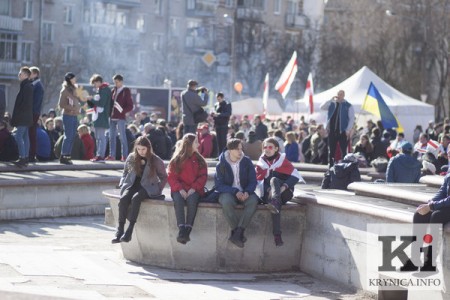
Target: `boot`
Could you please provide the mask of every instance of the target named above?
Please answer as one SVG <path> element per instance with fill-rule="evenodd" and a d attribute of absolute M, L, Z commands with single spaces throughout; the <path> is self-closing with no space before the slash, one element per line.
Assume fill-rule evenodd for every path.
<path fill-rule="evenodd" d="M 274 240 L 276 247 L 279 247 L 283 245 L 284 243 L 282 239 L 281 234 L 275 234 L 274 236 Z"/>
<path fill-rule="evenodd" d="M 185 244 L 187 243 L 186 234 L 186 227 L 184 225 L 180 225 L 179 228 L 179 232 L 177 238 L 177 242 L 182 243 L 180 244 Z"/>
<path fill-rule="evenodd" d="M 187 226 L 189 225 L 185 226 L 185 236 L 186 242 L 189 242 L 190 240 L 190 234 L 192 230 L 192 226 Z"/>
<path fill-rule="evenodd" d="M 230 241 L 235 245 L 240 248 L 243 248 L 244 246 L 244 242 L 242 241 L 243 229 L 244 228 L 238 227 L 235 229 L 234 229 L 232 234 L 228 241 Z"/>
<path fill-rule="evenodd" d="M 26 167 L 28 163 L 28 159 L 26 158 L 19 158 L 19 159 L 13 162 L 17 167 Z"/>
<path fill-rule="evenodd" d="M 243 228 L 241 239 L 244 244 L 247 240 L 243 233 L 244 233 L 244 229 Z M 231 232 L 230 239 L 231 237 L 234 233 L 235 230 L 232 230 Z"/>
<path fill-rule="evenodd" d="M 67 165 L 71 165 L 74 163 L 71 161 L 71 157 L 69 156 L 65 156 L 61 155 L 60 159 L 60 163 L 63 164 Z"/>
<path fill-rule="evenodd" d="M 133 223 L 130 223 L 126 231 L 122 236 L 120 239 L 120 242 L 127 242 L 131 241 L 132 237 L 133 230 L 134 228 L 135 222 L 131 222 Z"/>
<path fill-rule="evenodd" d="M 110 241 L 114 244 L 117 243 L 120 243 L 120 239 L 124 233 L 124 223 L 120 222 L 115 235 L 115 238 Z"/>

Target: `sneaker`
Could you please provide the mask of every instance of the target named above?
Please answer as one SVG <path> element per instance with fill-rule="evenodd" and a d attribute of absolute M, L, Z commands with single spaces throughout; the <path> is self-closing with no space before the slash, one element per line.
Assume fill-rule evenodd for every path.
<path fill-rule="evenodd" d="M 279 201 L 276 199 L 272 199 L 266 206 L 271 213 L 274 214 L 279 214 L 281 206 Z"/>
<path fill-rule="evenodd" d="M 60 163 L 63 164 L 68 165 L 72 165 L 73 163 L 70 158 L 71 157 L 65 156 L 61 156 L 60 159 Z"/>
<path fill-rule="evenodd" d="M 281 234 L 277 234 L 275 235 L 274 236 L 274 240 L 276 247 L 279 247 L 283 245 L 284 243 L 282 239 Z"/>
<path fill-rule="evenodd" d="M 89 161 L 93 162 L 104 162 L 104 158 L 99 156 L 95 156 L 94 158 Z"/>
<path fill-rule="evenodd" d="M 120 160 L 121 162 L 125 162 L 126 161 L 126 157 L 122 156 Z"/>
<path fill-rule="evenodd" d="M 19 159 L 13 162 L 16 166 L 21 168 L 22 167 L 26 167 L 28 164 L 28 159 L 26 158 L 19 158 Z"/>
<path fill-rule="evenodd" d="M 114 161 L 115 159 L 115 158 L 111 156 L 107 156 L 105 159 L 105 161 Z"/>

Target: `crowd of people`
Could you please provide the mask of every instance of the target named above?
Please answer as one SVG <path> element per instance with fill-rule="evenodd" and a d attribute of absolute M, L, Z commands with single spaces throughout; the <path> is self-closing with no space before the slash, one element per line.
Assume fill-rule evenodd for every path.
<path fill-rule="evenodd" d="M 113 242 L 129 242 L 142 199 L 160 197 L 164 186 L 169 182 L 179 231 L 177 241 L 185 245 L 190 239 L 199 201 L 218 201 L 231 228 L 230 242 L 241 248 L 246 241 L 244 232 L 254 213 L 258 202 L 264 202 L 272 213 L 274 241 L 277 246 L 282 246 L 280 219 L 281 206 L 292 198 L 294 185 L 303 179 L 291 163 L 298 162 L 328 165 L 330 170 L 326 187 L 345 188 L 349 181 L 341 180 L 342 184 L 333 183 L 333 172 L 343 174 L 348 171 L 350 180 L 359 180 L 358 168 L 373 165 L 381 172 L 386 172 L 386 182 L 416 183 L 423 174 L 446 174 L 449 162 L 450 124 L 448 118 L 438 125 L 431 122 L 424 132 L 419 125 L 414 131 L 413 141 L 406 141 L 404 134 L 392 128 L 384 128 L 382 122 L 368 121 L 364 127 L 356 127 L 354 109 L 342 90 L 334 97 L 320 106 L 327 116 L 326 124 L 317 124 L 312 118 L 307 122 L 303 116 L 298 121 L 291 118 L 270 120 L 259 115 L 237 117 L 223 93 L 217 93 L 213 111 L 208 114 L 201 108 L 209 102 L 209 90 L 205 87 L 199 87 L 195 80 L 189 80 L 186 89 L 181 93 L 182 119 L 178 124 L 172 124 L 155 113 L 135 112 L 132 119 L 129 115 L 134 109 L 130 88 L 125 87 L 123 75 L 118 74 L 113 77 L 114 85 L 112 90 L 99 74 L 92 75 L 90 82 L 94 90 L 94 95 L 83 95 L 77 87 L 75 74 L 68 72 L 64 77 L 57 108 L 41 114 L 44 91 L 39 75 L 39 67 L 22 67 L 19 73 L 20 87 L 12 113 L 6 112 L 0 122 L 0 161 L 13 161 L 18 167 L 25 167 L 31 162 L 59 159 L 60 164 L 71 164 L 74 159 L 96 162 L 120 160 L 126 163 L 120 185 L 121 191 L 119 226 Z M 215 188 L 205 194 L 207 167 L 205 158 L 216 159 Z M 238 204 L 244 204 L 244 211 L 239 217 L 233 209 Z M 129 226 L 125 232 L 125 221 L 130 206 Z M 166 172 L 163 160 L 170 161 Z M 432 213 L 421 207 L 420 212 Z"/>

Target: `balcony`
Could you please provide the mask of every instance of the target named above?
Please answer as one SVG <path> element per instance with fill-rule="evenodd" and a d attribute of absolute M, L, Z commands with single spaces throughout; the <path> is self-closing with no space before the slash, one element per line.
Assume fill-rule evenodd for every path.
<path fill-rule="evenodd" d="M 139 30 L 135 29 L 117 26 L 113 25 L 101 24 L 87 24 L 82 26 L 83 37 L 88 39 L 93 38 L 99 38 L 100 40 L 105 39 L 113 39 L 117 41 L 126 42 L 133 42 L 138 43 L 140 38 L 141 33 Z"/>
<path fill-rule="evenodd" d="M 309 20 L 305 15 L 287 14 L 286 15 L 285 22 L 285 26 L 288 28 L 304 29 L 308 27 L 309 25 Z"/>
<path fill-rule="evenodd" d="M 211 50 L 213 46 L 213 42 L 209 39 L 193 36 L 186 36 L 185 41 L 185 46 L 187 50 L 198 51 L 203 52 L 206 50 Z"/>
<path fill-rule="evenodd" d="M 17 79 L 17 75 L 22 64 L 20 62 L 12 61 L 0 61 L 0 78 L 5 79 Z"/>
<path fill-rule="evenodd" d="M 122 6 L 133 7 L 137 7 L 141 5 L 141 1 L 139 0 L 103 0 L 103 2 L 107 3 L 116 4 Z"/>
<path fill-rule="evenodd" d="M 241 7 L 236 9 L 236 18 L 240 20 L 262 22 L 263 18 L 263 11 L 258 9 L 252 8 L 245 8 Z"/>
<path fill-rule="evenodd" d="M 187 2 L 186 7 L 186 15 L 190 17 L 214 17 L 216 12 L 216 8 L 215 4 L 207 3 L 203 3 L 199 1 L 193 1 L 191 0 Z"/>
<path fill-rule="evenodd" d="M 18 31 L 22 31 L 23 23 L 23 22 L 22 18 L 15 18 L 8 16 L 0 15 L 0 29 L 5 30 Z"/>

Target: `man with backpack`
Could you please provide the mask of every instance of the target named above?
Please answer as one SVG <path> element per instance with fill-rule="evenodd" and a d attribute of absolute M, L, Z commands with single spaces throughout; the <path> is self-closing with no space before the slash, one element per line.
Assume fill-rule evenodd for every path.
<path fill-rule="evenodd" d="M 196 134 L 198 124 L 205 121 L 206 121 L 207 114 L 202 121 L 195 117 L 196 113 L 198 116 L 200 112 L 204 112 L 202 106 L 206 106 L 209 100 L 208 89 L 204 87 L 201 87 L 197 89 L 198 85 L 197 81 L 189 79 L 187 89 L 181 93 L 182 111 L 182 121 L 184 125 L 184 133 L 182 134 L 191 133 Z"/>

